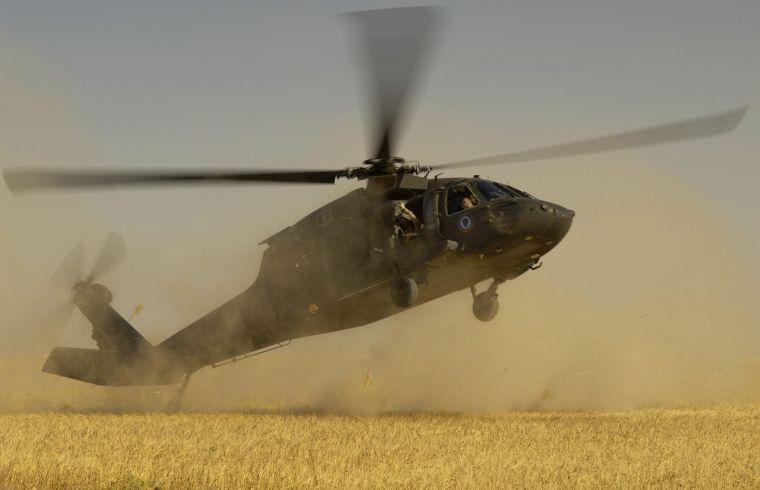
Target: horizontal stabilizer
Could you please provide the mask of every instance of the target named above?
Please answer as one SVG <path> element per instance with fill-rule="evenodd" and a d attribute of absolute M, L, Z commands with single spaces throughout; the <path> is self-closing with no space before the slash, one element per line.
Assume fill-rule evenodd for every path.
<path fill-rule="evenodd" d="M 159 385 L 179 383 L 185 374 L 184 368 L 179 364 L 166 357 L 152 351 L 140 354 L 126 353 L 115 351 L 93 349 L 58 347 L 52 350 L 42 370 L 45 372 L 98 385 L 114 386 Z"/>

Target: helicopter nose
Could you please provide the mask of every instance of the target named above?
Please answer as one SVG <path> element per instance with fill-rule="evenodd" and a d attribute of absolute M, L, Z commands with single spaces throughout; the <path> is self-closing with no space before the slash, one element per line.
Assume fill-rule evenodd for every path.
<path fill-rule="evenodd" d="M 538 200 L 533 200 L 523 207 L 523 211 L 521 215 L 519 234 L 523 236 L 525 240 L 535 240 L 540 242 L 549 246 L 554 246 L 568 233 L 575 215 L 573 211 L 554 203 Z"/>
<path fill-rule="evenodd" d="M 495 220 L 494 224 L 497 230 L 506 237 L 539 243 L 543 246 L 553 247 L 566 235 L 570 228 L 575 212 L 559 205 L 545 201 L 532 199 L 506 201 L 495 207 L 494 212 Z"/>

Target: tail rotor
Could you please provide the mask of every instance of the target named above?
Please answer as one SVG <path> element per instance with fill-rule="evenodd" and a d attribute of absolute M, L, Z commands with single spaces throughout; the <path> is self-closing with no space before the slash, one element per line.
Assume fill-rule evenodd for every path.
<path fill-rule="evenodd" d="M 63 332 L 61 325 L 67 323 L 77 305 L 82 306 L 97 304 L 108 304 L 112 299 L 112 294 L 105 286 L 95 283 L 113 269 L 126 258 L 126 246 L 124 241 L 118 233 L 110 230 L 102 247 L 91 268 L 86 272 L 85 266 L 86 260 L 86 250 L 83 242 L 79 243 L 68 253 L 51 278 L 50 285 L 57 295 L 62 296 L 40 327 L 40 336 L 46 344 L 53 345 Z"/>

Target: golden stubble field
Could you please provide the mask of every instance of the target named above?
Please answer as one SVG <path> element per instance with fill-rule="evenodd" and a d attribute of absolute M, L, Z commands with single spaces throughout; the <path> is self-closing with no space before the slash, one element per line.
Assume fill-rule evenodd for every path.
<path fill-rule="evenodd" d="M 426 414 L 363 416 L 261 413 L 189 413 L 183 414 L 33 413 L 0 415 L 0 487 L 39 488 L 206 488 L 319 487 L 324 488 L 453 487 L 605 487 L 678 486 L 712 488 L 760 488 L 760 404 L 747 403 L 699 409 L 652 409 L 617 412 L 532 412 L 493 414 Z"/>

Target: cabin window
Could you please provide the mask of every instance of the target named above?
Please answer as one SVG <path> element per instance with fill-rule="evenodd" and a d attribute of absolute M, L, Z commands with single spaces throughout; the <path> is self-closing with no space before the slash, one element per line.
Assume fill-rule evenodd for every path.
<path fill-rule="evenodd" d="M 469 187 L 465 184 L 458 184 L 449 188 L 447 192 L 447 198 L 446 202 L 447 214 L 451 215 L 463 210 L 477 206 L 479 203 L 477 198 Z"/>

